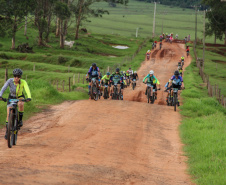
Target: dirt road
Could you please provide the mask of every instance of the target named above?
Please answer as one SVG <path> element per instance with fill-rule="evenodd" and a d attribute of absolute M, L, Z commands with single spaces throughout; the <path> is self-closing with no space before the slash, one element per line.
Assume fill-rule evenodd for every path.
<path fill-rule="evenodd" d="M 98 185 L 102 184 L 117 185 L 121 184 L 154 185 L 172 185 L 191 184 L 191 180 L 186 171 L 187 167 L 185 163 L 186 158 L 183 155 L 181 142 L 179 136 L 178 127 L 180 123 L 180 114 L 173 111 L 173 108 L 165 106 L 165 96 L 162 91 L 158 91 L 158 99 L 154 105 L 147 104 L 144 95 L 145 86 L 140 82 L 150 69 L 154 70 L 156 75 L 163 87 L 172 74 L 181 55 L 185 55 L 183 45 L 173 43 L 172 45 L 164 43 L 162 51 L 155 50 L 152 54 L 150 61 L 144 62 L 138 72 L 140 79 L 135 90 L 125 89 L 124 101 L 101 100 L 96 102 L 89 100 L 70 102 L 64 102 L 62 105 L 52 106 L 49 110 L 32 117 L 26 121 L 18 139 L 18 144 L 11 149 L 8 148 L 5 139 L 3 141 L 4 129 L 0 131 L 0 184 L 59 184 Z M 187 65 L 190 61 L 190 58 L 186 58 Z"/>

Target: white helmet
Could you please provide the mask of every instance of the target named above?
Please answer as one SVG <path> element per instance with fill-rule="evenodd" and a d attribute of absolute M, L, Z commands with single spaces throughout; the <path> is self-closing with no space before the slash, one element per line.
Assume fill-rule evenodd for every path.
<path fill-rule="evenodd" d="M 135 70 L 134 73 L 137 73 Z"/>
<path fill-rule="evenodd" d="M 147 51 L 150 52 L 150 50 Z"/>
<path fill-rule="evenodd" d="M 154 73 L 153 69 L 152 71 L 151 69 L 150 74 L 153 75 Z"/>

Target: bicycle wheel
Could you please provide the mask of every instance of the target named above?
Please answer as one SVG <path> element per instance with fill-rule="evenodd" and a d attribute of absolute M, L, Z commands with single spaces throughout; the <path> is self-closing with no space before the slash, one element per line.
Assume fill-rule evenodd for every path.
<path fill-rule="evenodd" d="M 94 99 L 94 94 L 93 96 L 94 92 L 93 94 L 94 91 L 94 87 L 92 85 L 90 95 L 91 99 Z"/>
<path fill-rule="evenodd" d="M 133 83 L 133 87 L 132 87 L 134 91 L 135 87 L 135 83 Z"/>
<path fill-rule="evenodd" d="M 107 99 L 108 94 L 107 89 L 106 87 L 104 90 L 104 99 Z"/>
<path fill-rule="evenodd" d="M 150 88 L 148 88 L 147 93 L 147 103 L 150 103 Z"/>
<path fill-rule="evenodd" d="M 177 96 L 175 92 L 174 94 L 174 111 L 176 111 L 177 101 Z"/>
<path fill-rule="evenodd" d="M 155 98 L 155 93 L 153 91 L 152 99 L 151 100 L 151 104 L 154 104 Z"/>
<path fill-rule="evenodd" d="M 9 114 L 8 123 L 8 130 L 7 134 L 8 146 L 10 149 L 12 147 L 14 138 L 14 134 L 13 130 L 14 126 L 14 122 L 15 118 L 14 117 L 13 112 L 12 110 Z"/>
<path fill-rule="evenodd" d="M 14 132 L 13 145 L 16 145 L 17 144 L 17 140 L 18 130 L 18 125 L 16 129 Z M 17 123 L 13 124 L 16 125 L 17 125 Z M 14 121 L 16 121 L 15 119 Z M 17 118 L 17 120 L 18 120 L 18 119 Z"/>

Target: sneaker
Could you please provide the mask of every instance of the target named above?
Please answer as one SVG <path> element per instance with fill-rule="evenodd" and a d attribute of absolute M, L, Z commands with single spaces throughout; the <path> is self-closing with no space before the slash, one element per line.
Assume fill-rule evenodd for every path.
<path fill-rule="evenodd" d="M 23 121 L 19 121 L 18 126 L 21 127 L 23 126 Z"/>

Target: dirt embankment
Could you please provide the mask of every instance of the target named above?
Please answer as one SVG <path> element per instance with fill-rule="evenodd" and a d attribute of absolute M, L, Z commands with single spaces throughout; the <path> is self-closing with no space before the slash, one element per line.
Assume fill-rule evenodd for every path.
<path fill-rule="evenodd" d="M 25 122 L 18 139 L 18 145 L 10 149 L 8 148 L 5 139 L 3 141 L 4 129 L 0 131 L 0 175 L 0 184 L 62 184 L 95 185 L 106 184 L 115 185 L 123 184 L 152 185 L 156 184 L 161 185 L 191 184 L 191 181 L 186 172 L 185 158 L 182 152 L 182 145 L 179 138 L 178 127 L 180 123 L 180 114 L 176 112 L 170 107 L 165 106 L 165 96 L 162 90 L 158 92 L 158 98 L 155 104 L 147 104 L 145 99 L 144 92 L 145 86 L 142 82 L 143 78 L 152 68 L 163 87 L 172 74 L 181 55 L 185 55 L 184 45 L 173 43 L 172 45 L 163 43 L 163 51 L 155 50 L 150 60 L 143 63 L 138 72 L 140 78 L 134 91 L 128 88 L 125 91 L 125 101 L 99 100 L 97 102 L 88 100 L 72 102 L 65 102 L 61 105 L 53 106 L 47 111 L 36 115 Z M 186 58 L 185 65 L 189 64 L 190 58 Z"/>

